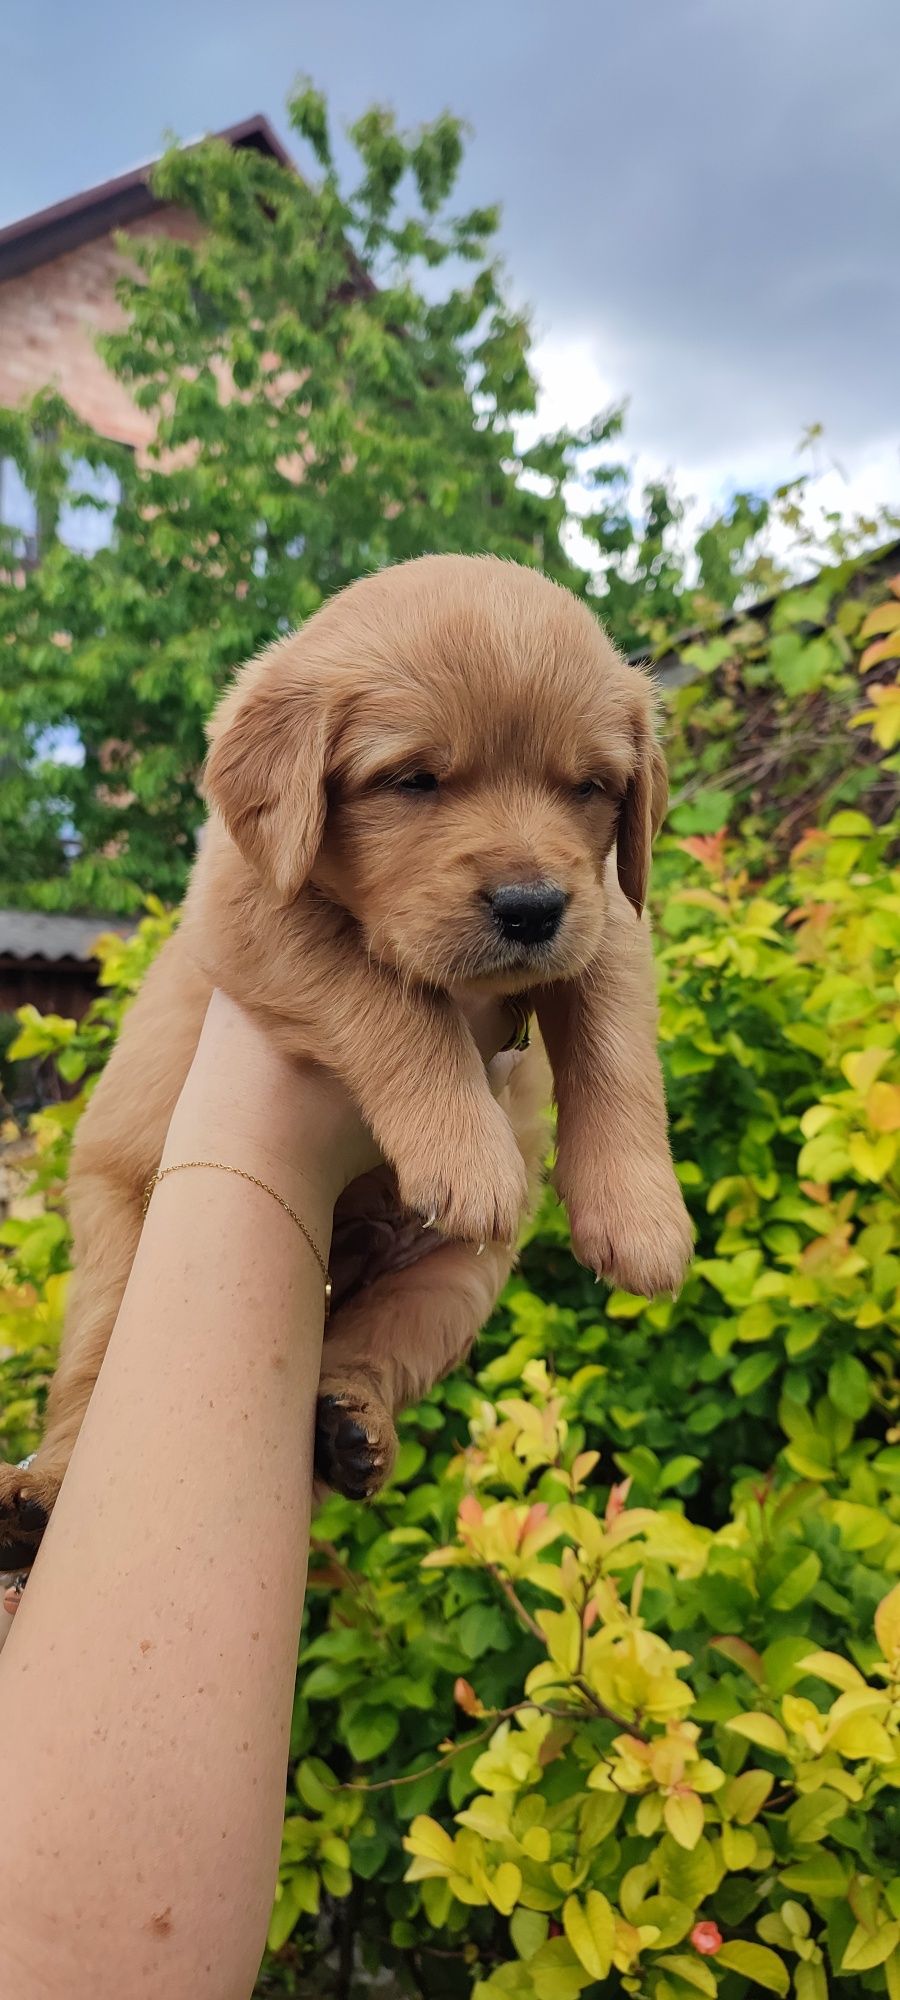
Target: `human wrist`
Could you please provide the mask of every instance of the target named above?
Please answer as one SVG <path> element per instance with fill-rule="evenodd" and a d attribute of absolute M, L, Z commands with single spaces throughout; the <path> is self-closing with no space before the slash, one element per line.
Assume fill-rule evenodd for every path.
<path fill-rule="evenodd" d="M 374 1162 L 375 1154 L 356 1113 L 336 1079 L 315 1065 L 286 1057 L 267 1028 L 219 991 L 213 994 L 193 1062 L 170 1123 L 161 1164 L 170 1165 L 189 1158 L 214 1158 L 276 1180 L 280 1193 L 303 1195 L 325 1208 L 333 1204 L 349 1176 Z"/>

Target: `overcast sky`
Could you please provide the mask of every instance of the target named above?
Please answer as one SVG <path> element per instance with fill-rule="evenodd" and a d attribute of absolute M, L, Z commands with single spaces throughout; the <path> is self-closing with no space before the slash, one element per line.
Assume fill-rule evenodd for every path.
<path fill-rule="evenodd" d="M 900 0 L 449 0 L 158 0 L 144 8 L 113 0 L 35 0 L 7 8 L 0 29 L 0 222 L 44 206 L 154 154 L 166 131 L 187 139 L 262 110 L 291 144 L 282 105 L 295 72 L 307 70 L 328 94 L 336 122 L 345 123 L 373 100 L 392 103 L 405 123 L 451 108 L 472 125 L 462 192 L 468 202 L 503 202 L 503 249 L 515 298 L 533 309 L 547 423 L 581 420 L 612 397 L 630 397 L 627 443 L 640 472 L 669 467 L 705 502 L 742 483 L 770 485 L 798 470 L 795 447 L 805 425 L 824 423 L 827 449 L 848 471 L 847 504 L 900 499 L 900 82 Z M 839 498 L 842 489 L 832 473 L 821 490 Z"/>

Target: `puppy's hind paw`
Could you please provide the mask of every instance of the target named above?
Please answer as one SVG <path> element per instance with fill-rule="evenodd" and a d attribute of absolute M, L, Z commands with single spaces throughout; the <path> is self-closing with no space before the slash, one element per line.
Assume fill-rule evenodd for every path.
<path fill-rule="evenodd" d="M 15 1466 L 0 1466 L 0 1572 L 24 1571 L 33 1563 L 58 1491 L 56 1482 L 50 1481 L 35 1468 L 34 1472 Z"/>
<path fill-rule="evenodd" d="M 316 1417 L 314 1473 L 328 1488 L 350 1499 L 361 1500 L 372 1497 L 385 1483 L 393 1467 L 398 1443 L 392 1418 L 369 1382 L 362 1375 L 345 1378 L 321 1378 Z"/>

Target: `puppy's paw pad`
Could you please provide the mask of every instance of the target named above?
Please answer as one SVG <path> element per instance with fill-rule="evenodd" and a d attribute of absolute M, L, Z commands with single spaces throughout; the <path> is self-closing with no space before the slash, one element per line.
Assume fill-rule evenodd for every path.
<path fill-rule="evenodd" d="M 56 1494 L 42 1477 L 13 1466 L 1 1466 L 0 1471 L 0 1571 L 7 1572 L 26 1568 L 32 1563 L 43 1535 Z"/>
<path fill-rule="evenodd" d="M 396 1436 L 393 1424 L 384 1406 L 348 1387 L 335 1386 L 321 1390 L 317 1406 L 315 1445 L 315 1472 L 328 1488 L 350 1499 L 362 1500 L 373 1496 L 384 1483 L 392 1468 L 396 1450 Z"/>

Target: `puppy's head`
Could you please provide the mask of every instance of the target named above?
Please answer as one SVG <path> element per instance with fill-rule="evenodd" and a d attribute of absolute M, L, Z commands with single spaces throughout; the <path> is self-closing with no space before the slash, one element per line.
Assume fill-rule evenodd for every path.
<path fill-rule="evenodd" d="M 439 986 L 470 984 L 508 991 L 575 975 L 594 957 L 604 922 L 603 871 L 614 847 L 621 888 L 638 913 L 644 907 L 652 839 L 666 808 L 665 768 L 655 740 L 651 694 L 643 676 L 623 662 L 585 606 L 534 571 L 490 558 L 427 557 L 363 579 L 337 596 L 302 629 L 247 667 L 213 719 L 206 793 L 267 892 L 286 905 L 309 883 L 351 913 L 374 960 L 392 964 L 404 978 Z"/>

